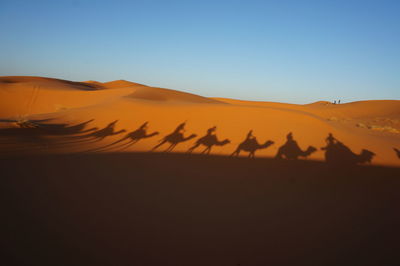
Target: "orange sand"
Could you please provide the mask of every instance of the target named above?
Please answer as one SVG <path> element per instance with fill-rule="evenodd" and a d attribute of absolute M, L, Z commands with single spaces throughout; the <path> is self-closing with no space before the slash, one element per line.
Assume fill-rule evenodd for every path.
<path fill-rule="evenodd" d="M 178 91 L 147 86 L 122 80 L 104 83 L 92 81 L 76 82 L 40 77 L 0 77 L 0 128 L 17 127 L 12 121 L 21 118 L 32 120 L 51 118 L 51 123 L 62 123 L 74 125 L 93 119 L 86 128 L 102 128 L 113 121 L 118 120 L 115 127 L 116 132 L 123 129 L 130 133 L 148 120 L 148 134 L 158 130 L 159 135 L 142 140 L 122 151 L 112 146 L 105 150 L 101 148 L 123 137 L 126 133 L 110 136 L 100 141 L 50 147 L 30 146 L 23 143 L 1 143 L 0 150 L 21 150 L 28 149 L 53 152 L 78 152 L 94 150 L 98 152 L 137 151 L 148 151 L 153 147 L 166 135 L 170 133 L 181 123 L 186 121 L 185 136 L 195 133 L 197 137 L 177 145 L 173 152 L 186 152 L 198 138 L 205 135 L 208 128 L 216 126 L 216 134 L 219 140 L 228 138 L 232 143 L 222 146 L 213 146 L 211 153 L 219 155 L 230 155 L 245 138 L 249 130 L 253 130 L 253 134 L 261 144 L 270 139 L 274 141 L 274 145 L 256 152 L 256 157 L 274 157 L 279 147 L 286 142 L 286 135 L 290 132 L 304 151 L 310 144 L 319 150 L 307 158 L 314 160 L 324 160 L 324 153 L 319 148 L 325 146 L 325 139 L 330 132 L 354 152 L 358 154 L 363 148 L 372 151 L 377 155 L 371 163 L 375 164 L 400 166 L 400 161 L 393 149 L 395 147 L 400 148 L 400 100 L 390 100 L 362 101 L 335 105 L 325 101 L 304 105 L 268 102 L 256 102 L 219 98 L 209 98 Z M 169 146 L 165 144 L 155 151 L 163 151 Z M 202 151 L 205 147 L 196 148 L 195 153 Z"/>

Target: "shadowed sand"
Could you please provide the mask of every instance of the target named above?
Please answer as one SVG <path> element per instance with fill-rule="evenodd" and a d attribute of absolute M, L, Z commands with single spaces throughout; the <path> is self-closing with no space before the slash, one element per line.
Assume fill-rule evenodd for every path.
<path fill-rule="evenodd" d="M 7 227 L 2 234 L 3 250 L 19 265 L 260 265 L 397 265 L 400 261 L 398 256 L 400 187 L 400 168 L 358 166 L 347 168 L 329 167 L 326 163 L 298 160 L 255 159 L 164 153 L 107 153 L 109 154 L 55 155 L 1 159 L 3 197 L 7 197 L 6 208 L 1 211 Z"/>

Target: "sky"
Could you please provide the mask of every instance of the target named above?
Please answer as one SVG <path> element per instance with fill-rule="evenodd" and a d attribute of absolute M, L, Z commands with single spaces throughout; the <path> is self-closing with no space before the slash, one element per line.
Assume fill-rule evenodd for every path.
<path fill-rule="evenodd" d="M 153 86 L 175 89 L 211 97 L 236 98 L 250 100 L 287 102 L 303 104 L 321 100 L 333 101 L 339 99 L 343 102 L 377 99 L 400 99 L 400 1 L 394 0 L 229 0 L 201 0 L 197 1 L 151 0 L 130 1 L 76 0 L 0 0 L 0 76 L 12 76 L 19 75 L 52 77 L 77 81 L 94 80 L 102 82 L 122 79 Z"/>

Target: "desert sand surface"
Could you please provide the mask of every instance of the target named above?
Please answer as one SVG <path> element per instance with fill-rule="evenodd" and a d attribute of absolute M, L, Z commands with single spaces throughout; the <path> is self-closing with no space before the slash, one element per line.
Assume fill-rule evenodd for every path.
<path fill-rule="evenodd" d="M 210 98 L 169 89 L 157 88 L 122 80 L 102 83 L 94 81 L 78 82 L 39 77 L 0 77 L 0 166 L 7 207 L 3 211 L 6 223 L 2 239 L 10 261 L 17 265 L 286 265 L 399 265 L 398 247 L 400 216 L 398 210 L 400 202 L 400 140 L 400 100 L 376 100 L 334 104 L 324 101 L 302 105 L 284 103 L 247 101 L 222 98 Z M 253 158 L 245 151 L 238 152 L 237 148 L 246 139 L 243 149 L 256 147 Z M 201 141 L 214 144 L 208 151 Z"/>
<path fill-rule="evenodd" d="M 332 104 L 324 101 L 303 105 L 267 102 L 255 102 L 218 98 L 209 98 L 173 90 L 150 87 L 140 84 L 121 80 L 103 83 L 91 81 L 85 82 L 77 82 L 37 77 L 1 77 L 0 82 L 0 108 L 1 128 L 20 127 L 11 121 L 20 120 L 46 120 L 41 124 L 62 124 L 69 127 L 89 121 L 82 130 L 96 128 L 101 131 L 114 121 L 110 135 L 105 134 L 95 139 L 79 137 L 80 132 L 75 132 L 77 136 L 59 134 L 55 137 L 45 133 L 41 135 L 42 142 L 32 141 L 19 141 L 15 135 L 5 133 L 1 136 L 3 146 L 0 147 L 5 153 L 40 152 L 116 152 L 149 151 L 165 136 L 174 131 L 184 121 L 183 138 L 195 133 L 196 137 L 180 143 L 174 147 L 173 152 L 186 152 L 201 137 L 206 135 L 209 128 L 216 127 L 213 133 L 219 141 L 229 139 L 230 143 L 212 148 L 211 154 L 222 155 L 230 155 L 245 138 L 250 129 L 260 145 L 271 139 L 275 144 L 255 152 L 256 157 L 274 157 L 281 146 L 285 143 L 290 132 L 300 148 L 305 152 L 310 145 L 318 149 L 305 158 L 312 160 L 324 160 L 324 151 L 319 149 L 325 146 L 328 133 L 358 155 L 365 149 L 374 153 L 371 163 L 375 165 L 400 166 L 400 161 L 393 148 L 400 148 L 400 101 L 394 100 L 364 101 L 340 104 Z M 139 141 L 129 146 L 121 146 L 132 139 L 113 144 L 146 123 L 147 134 L 158 131 L 158 134 Z M 204 150 L 206 146 L 200 146 L 192 151 L 198 153 Z M 162 151 L 168 148 L 167 143 L 155 151 Z"/>

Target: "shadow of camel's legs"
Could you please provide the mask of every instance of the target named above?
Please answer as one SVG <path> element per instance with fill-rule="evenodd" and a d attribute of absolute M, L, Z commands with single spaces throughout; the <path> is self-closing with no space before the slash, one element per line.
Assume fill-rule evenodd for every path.
<path fill-rule="evenodd" d="M 122 146 L 120 150 L 124 150 L 135 144 L 139 141 L 139 139 L 135 139 L 133 140 L 132 140 L 124 145 Z"/>
<path fill-rule="evenodd" d="M 207 146 L 209 147 L 205 147 L 207 148 L 203 150 L 202 153 L 203 154 L 210 154 L 211 148 L 211 146 Z"/>
<path fill-rule="evenodd" d="M 190 149 L 186 152 L 191 153 L 195 150 L 193 149 L 195 149 L 199 146 L 201 145 L 198 143 L 196 143 L 196 144 L 189 148 Z"/>
<path fill-rule="evenodd" d="M 127 142 L 124 141 L 128 139 L 128 138 L 125 139 L 121 141 L 118 141 L 118 143 L 114 143 L 113 145 L 108 145 L 104 147 L 106 150 L 113 149 L 118 149 L 130 144 L 131 142 L 131 140 L 130 140 Z M 119 145 L 114 145 L 117 144 Z"/>
<path fill-rule="evenodd" d="M 78 141 L 70 142 L 62 142 L 57 145 L 80 145 L 84 143 L 85 144 L 92 144 L 100 141 L 104 139 L 103 137 L 89 137 L 91 138 L 86 138 Z"/>
<path fill-rule="evenodd" d="M 119 141 L 103 146 L 96 148 L 91 149 L 86 151 L 87 152 L 95 152 L 108 151 L 113 149 L 117 149 L 124 147 L 126 145 L 131 143 L 130 141 L 125 143 L 121 143 L 126 140 L 126 138 L 124 139 Z"/>
<path fill-rule="evenodd" d="M 275 157 L 275 159 L 283 159 L 283 155 L 282 150 L 280 147 Z"/>
<path fill-rule="evenodd" d="M 106 150 L 114 148 L 121 147 L 127 144 L 128 143 L 122 143 L 124 142 L 130 138 L 129 136 L 127 136 L 123 137 L 123 138 L 112 143 L 99 148 L 96 150 Z M 127 142 L 130 143 L 130 142 L 131 141 Z"/>
<path fill-rule="evenodd" d="M 239 148 L 235 150 L 231 155 L 233 157 L 238 157 L 240 153 L 241 150 Z"/>
<path fill-rule="evenodd" d="M 177 144 L 176 143 L 172 143 L 165 151 L 165 152 L 169 152 L 173 150 Z"/>
<path fill-rule="evenodd" d="M 167 140 L 164 140 L 162 141 L 158 144 L 151 149 L 154 150 L 161 146 L 167 142 Z"/>
<path fill-rule="evenodd" d="M 60 141 L 55 145 L 70 145 L 83 143 L 92 141 L 96 139 L 96 137 L 92 136 L 88 136 L 83 138 L 72 140 L 69 138 L 63 138 L 65 139 L 64 141 Z"/>

